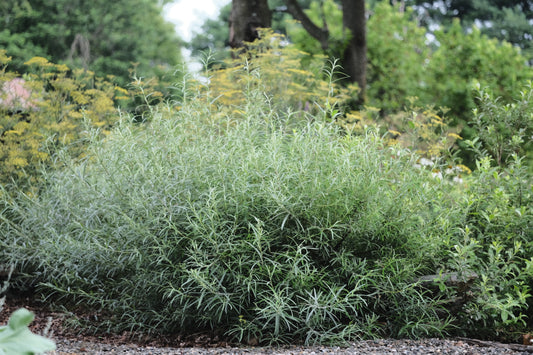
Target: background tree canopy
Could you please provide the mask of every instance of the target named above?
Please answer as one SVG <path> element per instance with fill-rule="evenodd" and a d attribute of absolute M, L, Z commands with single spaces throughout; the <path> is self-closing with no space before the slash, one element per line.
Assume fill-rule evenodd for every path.
<path fill-rule="evenodd" d="M 425 24 L 439 24 L 446 27 L 452 24 L 453 18 L 460 18 L 463 27 L 470 27 L 474 25 L 480 28 L 481 32 L 491 37 L 511 43 L 520 47 L 525 55 L 531 60 L 533 56 L 533 1 L 529 0 L 445 0 L 435 0 L 431 1 L 423 0 L 408 0 L 407 4 L 416 6 L 421 14 Z"/>
<path fill-rule="evenodd" d="M 368 0 L 367 5 L 372 10 L 377 4 L 385 2 L 393 4 L 401 3 L 401 9 L 412 8 L 416 13 L 416 17 L 420 24 L 424 26 L 438 27 L 443 30 L 451 26 L 454 18 L 460 18 L 463 28 L 470 28 L 474 25 L 480 28 L 481 33 L 500 40 L 504 40 L 520 47 L 524 56 L 530 59 L 533 57 L 533 35 L 532 31 L 533 11 L 533 0 L 478 0 L 474 1 L 466 0 L 435 0 L 431 1 L 425 0 L 384 1 L 380 0 Z M 222 8 L 219 20 L 207 20 L 202 27 L 202 31 L 195 36 L 189 44 L 193 49 L 218 48 L 222 49 L 230 44 L 227 41 L 228 34 L 227 25 L 231 8 L 231 3 Z M 273 12 L 272 21 L 272 27 L 275 31 L 286 34 L 286 20 L 290 18 L 283 0 L 272 0 L 268 2 Z M 322 8 L 322 13 L 327 12 L 327 1 L 314 2 L 299 0 L 298 5 L 307 12 L 311 7 Z M 334 2 L 340 5 L 340 0 Z M 213 39 L 206 41 L 206 37 Z"/>
<path fill-rule="evenodd" d="M 129 82 L 131 63 L 138 63 L 136 70 L 145 76 L 159 74 L 162 68 L 176 65 L 181 61 L 180 50 L 181 42 L 177 36 L 172 24 L 165 22 L 162 16 L 162 7 L 167 1 L 139 0 L 119 0 L 111 2 L 104 0 L 85 1 L 79 0 L 59 0 L 55 1 L 37 0 L 3 0 L 0 5 L 0 48 L 7 49 L 7 54 L 14 57 L 9 67 L 20 72 L 26 71 L 23 63 L 35 56 L 42 56 L 54 62 L 77 66 L 92 70 L 99 76 L 112 75 L 119 78 L 119 83 Z"/>

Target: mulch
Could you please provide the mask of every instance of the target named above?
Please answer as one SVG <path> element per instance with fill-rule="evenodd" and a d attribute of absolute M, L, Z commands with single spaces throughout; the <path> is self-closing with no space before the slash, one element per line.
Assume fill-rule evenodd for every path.
<path fill-rule="evenodd" d="M 10 315 L 16 310 L 23 307 L 35 313 L 35 319 L 30 325 L 30 329 L 33 333 L 50 337 L 57 341 L 60 348 L 66 348 L 72 351 L 61 351 L 54 354 L 74 354 L 85 353 L 100 354 L 108 353 L 147 354 L 174 354 L 178 353 L 197 354 L 242 354 L 264 354 L 264 349 L 253 347 L 258 344 L 249 344 L 249 349 L 243 349 L 244 344 L 236 344 L 219 336 L 207 333 L 189 334 L 174 334 L 154 336 L 141 335 L 130 332 L 124 332 L 120 334 L 104 333 L 90 333 L 86 330 L 73 326 L 72 319 L 94 322 L 97 318 L 95 312 L 79 311 L 75 312 L 59 311 L 50 308 L 47 304 L 36 299 L 30 295 L 7 295 L 6 301 L 0 314 L 0 325 L 6 324 Z M 414 354 L 425 354 L 429 353 L 450 354 L 528 354 L 533 353 L 533 341 L 528 345 L 503 343 L 464 338 L 457 338 L 448 340 L 430 339 L 419 342 L 408 340 L 383 340 L 371 343 L 360 344 L 348 351 L 332 350 L 328 348 L 305 348 L 294 345 L 291 349 L 284 352 L 274 352 L 278 354 L 344 353 L 379 354 L 394 353 L 402 347 L 406 349 L 403 353 Z M 112 350 L 101 350 L 103 345 Z M 233 349 L 227 352 L 223 349 Z M 134 352 L 133 348 L 139 349 Z"/>
<path fill-rule="evenodd" d="M 77 319 L 76 323 L 80 320 L 90 323 L 96 321 L 97 317 L 95 313 L 86 311 L 65 312 L 52 309 L 47 305 L 31 296 L 25 295 L 12 295 L 7 295 L 3 309 L 0 313 L 0 325 L 5 325 L 13 312 L 22 307 L 34 313 L 35 318 L 29 327 L 33 333 L 55 338 L 60 338 L 80 341 L 105 343 L 117 345 L 134 344 L 141 346 L 162 347 L 203 347 L 210 348 L 236 345 L 228 339 L 223 339 L 219 336 L 207 333 L 187 334 L 152 335 L 140 334 L 132 332 L 124 332 L 120 334 L 106 333 L 93 333 L 75 326 L 71 321 Z"/>

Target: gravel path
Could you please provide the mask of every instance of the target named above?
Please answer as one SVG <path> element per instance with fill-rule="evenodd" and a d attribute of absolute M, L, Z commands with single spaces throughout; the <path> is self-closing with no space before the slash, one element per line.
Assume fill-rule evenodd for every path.
<path fill-rule="evenodd" d="M 416 341 L 410 340 L 395 340 L 389 339 L 370 341 L 362 341 L 354 343 L 348 347 L 324 347 L 320 346 L 310 347 L 302 347 L 296 346 L 275 348 L 267 347 L 227 347 L 205 348 L 179 348 L 138 346 L 133 344 L 125 345 L 118 345 L 61 339 L 56 341 L 57 349 L 53 354 L 151 354 L 155 355 L 168 354 L 203 354 L 207 355 L 224 354 L 306 354 L 310 355 L 317 354 L 415 354 L 423 355 L 434 354 L 468 354 L 473 355 L 478 354 L 482 355 L 489 354 L 499 355 L 514 354 L 533 354 L 533 346 L 516 345 L 516 350 L 511 349 L 506 345 L 492 342 L 490 346 L 476 345 L 464 340 L 425 339 Z"/>

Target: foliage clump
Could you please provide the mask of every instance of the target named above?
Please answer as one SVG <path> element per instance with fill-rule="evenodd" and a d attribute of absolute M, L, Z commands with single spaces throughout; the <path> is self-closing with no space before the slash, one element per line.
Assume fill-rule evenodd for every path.
<path fill-rule="evenodd" d="M 152 90 L 146 91 L 142 125 L 136 117 L 123 115 L 103 140 L 91 133 L 83 159 L 66 154 L 55 155 L 63 167 L 45 175 L 46 187 L 37 195 L 0 196 L 0 257 L 19 269 L 17 286 L 33 286 L 50 299 L 98 310 L 101 317 L 98 327 L 113 331 L 168 332 L 213 330 L 248 343 L 337 343 L 380 336 L 413 337 L 480 334 L 485 337 L 511 337 L 524 330 L 533 317 L 529 309 L 533 274 L 532 248 L 533 192 L 526 160 L 518 156 L 525 149 L 514 149 L 512 136 L 505 136 L 505 165 L 496 164 L 483 147 L 499 130 L 485 130 L 478 141 L 468 143 L 477 152 L 477 170 L 456 180 L 442 178 L 453 169 L 440 156 L 451 144 L 444 120 L 433 110 L 411 106 L 411 115 L 390 116 L 391 132 L 383 136 L 377 127 L 353 124 L 377 116 L 374 108 L 353 112 L 342 112 L 344 90 L 335 88 L 332 68 L 315 78 L 300 73 L 300 65 L 276 37 L 271 41 L 263 40 L 250 45 L 251 51 L 223 69 L 207 72 L 205 78 L 177 83 L 175 100 L 152 105 Z M 483 128 L 501 120 L 514 124 L 515 113 L 526 120 L 531 116 L 530 96 L 523 94 L 521 104 L 505 107 L 488 95 L 474 121 Z M 305 97 L 303 87 L 292 87 L 270 69 L 279 68 L 318 92 Z M 314 103 L 309 110 L 302 99 Z"/>
<path fill-rule="evenodd" d="M 473 110 L 473 116 L 470 124 L 476 133 L 476 137 L 472 140 L 467 141 L 468 146 L 479 155 L 490 156 L 498 166 L 505 166 L 510 162 L 514 161 L 516 155 L 525 157 L 529 166 L 532 166 L 531 162 L 533 158 L 533 90 L 532 83 L 528 82 L 512 102 L 508 103 L 500 97 L 495 97 L 491 89 L 483 88 L 478 84 L 476 90 L 477 95 L 476 99 L 478 107 Z"/>
<path fill-rule="evenodd" d="M 466 122 L 475 106 L 475 98 L 472 85 L 477 82 L 493 91 L 495 95 L 500 97 L 507 103 L 520 92 L 524 83 L 532 78 L 533 70 L 527 64 L 527 59 L 521 55 L 520 50 L 506 42 L 502 42 L 487 37 L 474 27 L 470 33 L 464 33 L 459 21 L 454 21 L 453 25 L 446 31 L 439 31 L 435 33 L 439 46 L 430 59 L 427 70 L 432 76 L 430 84 L 431 90 L 427 91 L 431 95 L 428 99 L 436 105 L 449 108 L 452 116 Z"/>
<path fill-rule="evenodd" d="M 255 100 L 262 103 L 264 94 L 271 102 L 269 109 L 275 112 L 283 112 L 290 108 L 293 112 L 316 113 L 327 102 L 330 108 L 338 107 L 349 103 L 357 93 L 357 86 L 342 87 L 333 83 L 337 80 L 336 74 L 339 69 L 335 63 L 324 64 L 324 57 L 302 64 L 302 60 L 306 54 L 287 42 L 285 38 L 269 29 L 262 29 L 260 33 L 260 39 L 246 45 L 246 51 L 235 50 L 231 59 L 226 60 L 223 68 L 209 72 L 209 88 L 211 97 L 224 107 L 240 107 Z M 251 99 L 250 94 L 258 94 L 262 96 Z"/>
<path fill-rule="evenodd" d="M 433 90 L 428 84 L 428 77 L 431 73 L 427 68 L 430 56 L 431 49 L 426 42 L 426 29 L 422 27 L 413 19 L 414 15 L 413 10 L 409 8 L 404 12 L 386 2 L 380 2 L 373 8 L 367 25 L 368 61 L 367 79 L 369 86 L 367 93 L 368 104 L 380 108 L 382 116 L 402 112 L 409 104 L 408 98 L 420 97 L 421 90 Z M 433 104 L 436 108 L 440 105 L 436 102 L 418 102 L 422 106 Z"/>
<path fill-rule="evenodd" d="M 165 1 L 129 0 L 118 0 L 111 3 L 105 0 L 83 1 L 74 3 L 68 0 L 38 1 L 3 0 L 0 6 L 0 16 L 2 23 L 0 30 L 0 48 L 4 48 L 13 59 L 11 65 L 16 72 L 23 73 L 28 72 L 25 62 L 36 56 L 44 57 L 55 63 L 65 64 L 72 68 L 80 68 L 94 72 L 99 77 L 114 76 L 119 85 L 125 86 L 130 80 L 130 70 L 132 63 L 136 63 L 138 75 L 149 76 L 158 76 L 174 66 L 182 62 L 180 51 L 181 41 L 177 36 L 173 25 L 165 21 L 162 14 Z"/>
<path fill-rule="evenodd" d="M 115 101 L 128 99 L 127 91 L 101 78 L 95 77 L 94 73 L 80 69 L 72 71 L 65 65 L 54 64 L 41 57 L 35 57 L 24 63 L 31 69 L 29 73 L 21 77 L 7 70 L 11 58 L 6 56 L 4 51 L 0 51 L 0 160 L 1 164 L 0 175 L 0 183 L 35 183 L 38 167 L 43 163 L 50 165 L 50 160 L 53 154 L 63 147 L 69 147 L 69 153 L 80 157 L 84 152 L 84 145 L 81 141 L 85 132 L 88 127 L 98 127 L 103 135 L 107 132 L 117 118 Z"/>
<path fill-rule="evenodd" d="M 461 203 L 464 216 L 450 250 L 447 269 L 457 272 L 465 282 L 470 275 L 477 275 L 468 291 L 463 290 L 459 287 L 445 290 L 451 293 L 451 297 L 462 297 L 467 299 L 458 316 L 458 321 L 464 334 L 478 334 L 478 336 L 492 336 L 497 335 L 511 340 L 530 324 L 533 315 L 530 310 L 533 273 L 533 190 L 531 175 L 524 164 L 524 159 L 515 155 L 507 168 L 494 167 L 492 159 L 487 157 L 479 158 L 477 168 L 469 182 L 468 187 Z"/>

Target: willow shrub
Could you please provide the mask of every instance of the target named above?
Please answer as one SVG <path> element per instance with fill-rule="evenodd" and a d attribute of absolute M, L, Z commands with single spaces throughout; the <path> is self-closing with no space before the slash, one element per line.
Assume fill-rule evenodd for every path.
<path fill-rule="evenodd" d="M 94 136 L 82 163 L 64 158 L 65 169 L 46 175 L 47 187 L 39 196 L 23 196 L 3 204 L 1 235 L 2 258 L 27 274 L 17 281 L 37 285 L 44 296 L 57 296 L 63 304 L 74 303 L 101 311 L 99 324 L 111 330 L 172 331 L 220 330 L 242 341 L 327 343 L 386 335 L 418 337 L 444 334 L 451 328 L 441 304 L 416 281 L 420 275 L 437 273 L 445 253 L 441 245 L 452 236 L 448 225 L 457 219 L 451 184 L 432 177 L 431 172 L 412 168 L 418 158 L 406 150 L 387 146 L 371 129 L 361 136 L 340 135 L 338 126 L 325 122 L 320 113 L 308 120 L 292 120 L 290 112 L 272 111 L 270 98 L 258 92 L 233 115 L 219 116 L 200 98 L 187 97 L 178 112 L 169 106 L 152 107 L 152 118 L 143 126 L 123 118 L 104 141 Z"/>

